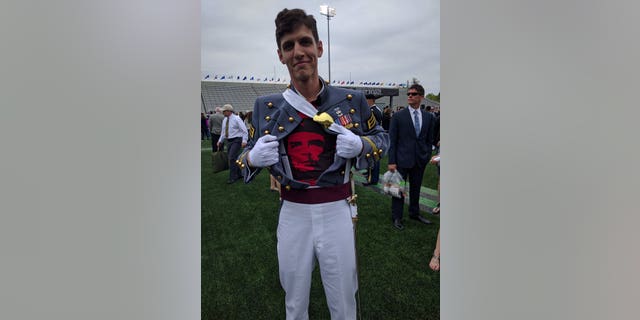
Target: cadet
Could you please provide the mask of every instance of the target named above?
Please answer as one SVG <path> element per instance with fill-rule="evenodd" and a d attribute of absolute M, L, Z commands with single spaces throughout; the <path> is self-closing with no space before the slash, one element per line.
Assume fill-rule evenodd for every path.
<path fill-rule="evenodd" d="M 318 74 L 318 59 L 323 54 L 323 45 L 319 38 L 314 17 L 299 9 L 284 9 L 275 18 L 277 50 L 280 61 L 287 66 L 292 83 L 285 92 L 261 97 L 256 100 L 253 112 L 253 127 L 249 134 L 249 143 L 237 162 L 243 171 L 245 182 L 250 182 L 262 168 L 266 167 L 282 186 L 282 201 L 277 232 L 277 246 L 280 280 L 285 293 L 286 319 L 308 319 L 309 292 L 314 261 L 317 257 L 332 319 L 355 319 L 357 313 L 355 295 L 358 287 L 352 217 L 356 216 L 355 198 L 350 180 L 351 168 L 364 169 L 372 167 L 388 146 L 388 137 L 371 112 L 361 92 L 329 86 Z"/>

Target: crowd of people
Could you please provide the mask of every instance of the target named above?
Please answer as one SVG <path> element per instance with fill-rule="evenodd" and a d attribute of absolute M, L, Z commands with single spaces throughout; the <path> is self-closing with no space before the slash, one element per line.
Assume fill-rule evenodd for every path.
<path fill-rule="evenodd" d="M 264 167 L 269 170 L 272 190 L 278 190 L 281 202 L 277 232 L 277 252 L 280 281 L 285 293 L 286 319 L 307 319 L 312 271 L 317 260 L 332 319 L 356 319 L 358 282 L 355 235 L 358 202 L 351 170 L 367 172 L 367 185 L 377 185 L 380 174 L 380 158 L 388 156 L 387 171 L 399 173 L 409 184 L 409 218 L 427 226 L 432 223 L 420 214 L 419 199 L 424 171 L 427 164 L 439 165 L 439 154 L 432 157 L 433 150 L 439 148 L 439 115 L 421 105 L 425 95 L 424 88 L 418 84 L 411 85 L 407 92 L 407 108 L 401 107 L 394 113 L 388 106 L 381 110 L 375 103 L 376 97 L 354 90 L 331 86 L 318 75 L 318 60 L 325 50 L 318 36 L 315 18 L 300 9 L 284 9 L 275 18 L 277 51 L 278 58 L 288 69 L 292 84 L 283 92 L 257 98 L 252 111 L 235 114 L 232 105 L 227 104 L 201 116 L 201 140 L 211 139 L 214 152 L 226 148 L 229 160 L 229 185 L 241 179 L 248 184 Z M 403 230 L 404 195 L 392 198 L 390 205 L 391 223 L 399 231 Z M 427 266 L 436 271 L 440 269 L 439 232 L 436 247 Z"/>

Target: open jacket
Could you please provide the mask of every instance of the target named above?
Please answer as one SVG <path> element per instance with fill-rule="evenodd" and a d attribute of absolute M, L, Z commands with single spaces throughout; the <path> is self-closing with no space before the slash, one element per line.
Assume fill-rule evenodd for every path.
<path fill-rule="evenodd" d="M 379 160 L 388 149 L 389 143 L 389 138 L 375 118 L 366 102 L 364 95 L 359 91 L 325 85 L 323 90 L 319 97 L 321 102 L 317 109 L 319 113 L 325 112 L 332 116 L 334 122 L 347 128 L 362 139 L 363 150 L 356 158 L 347 160 L 341 157 L 335 156 L 334 161 L 318 178 L 316 185 L 322 187 L 343 184 L 348 181 L 351 167 L 355 166 L 359 170 L 372 168 L 375 162 Z M 252 121 L 253 126 L 249 131 L 249 143 L 238 159 L 237 164 L 241 167 L 244 177 L 245 183 L 249 183 L 262 168 L 251 168 L 247 163 L 246 155 L 262 135 L 269 134 L 276 136 L 279 142 L 279 162 L 269 167 L 270 172 L 281 184 L 283 188 L 303 189 L 310 187 L 308 183 L 295 180 L 292 175 L 290 160 L 287 154 L 283 139 L 289 135 L 300 123 L 302 119 L 295 108 L 286 101 L 281 93 L 259 97 L 255 102 Z M 341 121 L 346 118 L 350 121 Z M 332 134 L 336 133 L 326 130 Z"/>

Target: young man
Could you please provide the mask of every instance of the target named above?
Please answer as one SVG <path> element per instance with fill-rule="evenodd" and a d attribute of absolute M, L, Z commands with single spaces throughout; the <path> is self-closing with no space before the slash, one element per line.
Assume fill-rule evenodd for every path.
<path fill-rule="evenodd" d="M 284 9 L 275 18 L 277 50 L 280 61 L 287 66 L 292 83 L 285 92 L 261 97 L 256 100 L 253 113 L 253 127 L 248 145 L 236 163 L 243 169 L 245 182 L 250 182 L 262 168 L 267 167 L 281 185 L 282 202 L 277 233 L 277 246 L 280 280 L 285 293 L 286 319 L 308 319 L 309 294 L 312 271 L 317 258 L 332 319 L 355 319 L 357 314 L 355 294 L 358 289 L 353 219 L 356 215 L 356 206 L 347 201 L 353 196 L 349 173 L 354 165 L 358 170 L 372 167 L 388 146 L 388 137 L 371 113 L 361 92 L 328 86 L 330 85 L 318 76 L 318 59 L 323 55 L 323 44 L 319 39 L 314 17 L 299 9 Z"/>
<path fill-rule="evenodd" d="M 242 148 L 246 146 L 248 137 L 248 131 L 244 123 L 239 116 L 233 113 L 233 108 L 231 104 L 225 104 L 221 109 L 225 118 L 224 118 L 220 137 L 217 144 L 219 150 L 222 148 L 222 143 L 226 140 L 228 145 L 227 148 L 229 163 L 229 178 L 226 184 L 231 184 L 242 178 L 240 168 L 234 164 L 239 155 Z"/>
<path fill-rule="evenodd" d="M 404 179 L 409 179 L 409 190 L 410 204 L 408 209 L 410 218 L 425 224 L 432 224 L 429 220 L 420 215 L 419 202 L 421 186 L 425 168 L 431 156 L 434 134 L 434 118 L 432 114 L 421 109 L 420 104 L 424 96 L 424 88 L 420 85 L 414 84 L 407 91 L 409 107 L 396 112 L 391 119 L 389 131 L 390 144 L 389 153 L 388 170 L 393 172 L 397 169 Z M 404 195 L 400 198 L 392 197 L 392 220 L 394 227 L 400 230 L 405 229 L 402 221 L 404 202 Z"/>

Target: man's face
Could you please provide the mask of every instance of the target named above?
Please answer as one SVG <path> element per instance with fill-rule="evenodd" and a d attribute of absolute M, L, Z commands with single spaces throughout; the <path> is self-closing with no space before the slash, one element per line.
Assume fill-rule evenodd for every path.
<path fill-rule="evenodd" d="M 225 110 L 224 112 L 223 110 L 223 115 L 226 117 L 230 116 L 232 112 L 229 110 Z"/>
<path fill-rule="evenodd" d="M 419 94 L 417 90 L 415 89 L 409 89 L 407 93 L 408 105 L 409 105 L 413 107 L 419 106 L 423 98 L 423 96 Z"/>
<path fill-rule="evenodd" d="M 286 65 L 292 79 L 304 82 L 316 75 L 317 77 L 317 72 L 318 58 L 322 56 L 323 50 L 323 46 L 321 41 L 316 42 L 310 29 L 303 25 L 293 32 L 285 35 L 282 37 L 278 51 L 278 55 L 281 62 Z"/>

